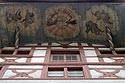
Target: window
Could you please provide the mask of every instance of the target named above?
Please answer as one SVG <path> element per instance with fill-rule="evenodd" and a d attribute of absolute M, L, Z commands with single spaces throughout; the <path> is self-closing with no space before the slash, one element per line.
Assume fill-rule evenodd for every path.
<path fill-rule="evenodd" d="M 66 61 L 79 61 L 79 55 L 75 54 L 68 54 L 64 57 L 66 57 Z"/>
<path fill-rule="evenodd" d="M 121 48 L 115 48 L 115 52 L 119 55 L 125 54 L 125 48 L 123 47 Z"/>
<path fill-rule="evenodd" d="M 112 54 L 112 51 L 108 48 L 99 48 L 100 53 L 103 54 Z"/>
<path fill-rule="evenodd" d="M 13 54 L 14 50 L 3 50 L 2 49 L 1 54 Z"/>
<path fill-rule="evenodd" d="M 68 77 L 83 77 L 83 72 L 81 67 L 79 68 L 68 68 Z"/>
<path fill-rule="evenodd" d="M 34 48 L 28 47 L 21 47 L 17 49 L 16 49 L 12 47 L 7 47 L 0 50 L 0 56 L 3 57 L 32 57 L 34 50 Z"/>
<path fill-rule="evenodd" d="M 27 50 L 20 50 L 16 53 L 19 54 L 25 54 L 23 55 L 28 54 L 31 52 Z"/>
<path fill-rule="evenodd" d="M 64 56 L 60 54 L 61 55 L 57 54 L 53 54 L 52 56 L 52 60 L 55 61 L 64 61 Z"/>
<path fill-rule="evenodd" d="M 2 66 L 0 66 L 0 71 L 2 68 Z"/>
<path fill-rule="evenodd" d="M 118 54 L 125 54 L 125 50 L 116 50 L 115 52 Z"/>
<path fill-rule="evenodd" d="M 74 51 L 52 51 L 51 60 L 52 61 L 56 61 L 69 62 L 76 62 L 80 61 L 79 51 L 78 53 L 78 51 L 72 52 Z"/>
<path fill-rule="evenodd" d="M 83 75 L 83 70 L 82 67 L 50 67 L 48 68 L 48 77 L 51 77 L 51 78 L 64 78 L 64 77 L 67 78 L 67 74 L 69 78 L 83 78 L 85 76 Z M 65 70 L 65 73 L 64 70 Z M 65 69 L 66 69 L 66 70 Z"/>
<path fill-rule="evenodd" d="M 48 68 L 48 77 L 52 77 L 56 78 L 60 77 L 64 77 L 64 69 L 62 68 Z"/>
<path fill-rule="evenodd" d="M 112 54 L 112 51 L 106 50 L 100 50 L 100 53 L 103 54 Z"/>

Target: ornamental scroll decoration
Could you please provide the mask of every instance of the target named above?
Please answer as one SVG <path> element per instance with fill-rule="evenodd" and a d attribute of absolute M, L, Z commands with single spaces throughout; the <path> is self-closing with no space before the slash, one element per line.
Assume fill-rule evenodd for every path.
<path fill-rule="evenodd" d="M 103 75 L 101 75 L 97 78 L 122 78 L 122 76 L 119 76 L 118 72 L 119 74 L 121 70 L 119 69 L 95 69 L 95 71 L 102 74 Z M 108 71 L 108 72 L 107 73 L 107 71 Z"/>

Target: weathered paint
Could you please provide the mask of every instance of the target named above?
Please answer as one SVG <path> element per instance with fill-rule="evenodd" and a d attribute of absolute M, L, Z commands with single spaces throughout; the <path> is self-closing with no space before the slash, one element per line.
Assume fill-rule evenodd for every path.
<path fill-rule="evenodd" d="M 14 46 L 15 40 L 15 30 L 19 25 L 20 31 L 20 45 L 47 42 L 77 42 L 92 43 L 109 45 L 108 41 L 108 38 L 106 34 L 106 27 L 110 27 L 111 33 L 113 40 L 114 45 L 117 47 L 125 46 L 125 36 L 124 32 L 125 30 L 124 26 L 125 26 L 124 20 L 125 14 L 124 8 L 125 10 L 125 4 L 115 3 L 117 4 L 106 3 L 100 4 L 102 3 L 13 3 L 9 4 L 5 3 L 6 4 L 0 4 L 0 41 L 0 47 L 5 46 Z"/>

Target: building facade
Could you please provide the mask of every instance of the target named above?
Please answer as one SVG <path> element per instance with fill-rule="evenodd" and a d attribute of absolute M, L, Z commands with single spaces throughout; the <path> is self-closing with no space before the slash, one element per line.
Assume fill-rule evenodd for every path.
<path fill-rule="evenodd" d="M 58 80 L 74 80 L 97 79 L 95 80 L 104 79 L 110 79 L 114 80 L 119 79 L 124 79 L 125 77 L 125 68 L 124 64 L 125 58 L 124 56 L 125 52 L 125 48 L 115 48 L 115 51 L 110 50 L 110 48 L 108 48 L 102 45 L 98 45 L 88 46 L 88 44 L 81 43 L 81 44 L 76 43 L 72 43 L 64 47 L 61 45 L 57 43 L 49 43 L 49 45 L 46 43 L 41 46 L 33 47 L 26 47 L 28 46 L 23 47 L 19 47 L 19 49 L 15 49 L 11 47 L 6 47 L 2 49 L 1 50 L 1 57 L 0 62 L 1 66 L 0 75 L 1 75 L 0 79 L 12 79 L 14 80 L 19 79 L 26 80 L 24 79 L 34 80 L 38 79 L 39 80 L 44 80 L 42 79 L 51 80 L 53 79 Z"/>
<path fill-rule="evenodd" d="M 90 2 L 85 3 L 84 0 L 74 1 L 52 1 L 48 0 L 46 1 L 41 1 L 41 3 L 35 2 L 37 3 L 21 3 L 17 2 L 15 3 L 11 2 L 7 3 L 3 2 L 0 3 L 0 19 L 1 17 L 0 24 L 0 78 L 1 82 L 6 80 L 6 82 L 10 80 L 52 80 L 64 80 L 70 80 L 66 82 L 69 82 L 72 80 L 120 80 L 121 82 L 125 80 L 125 36 L 124 32 L 125 30 L 124 25 L 125 25 L 124 21 L 125 13 L 124 15 L 125 4 L 119 1 L 119 2 L 102 3 L 100 2 L 88 3 Z"/>

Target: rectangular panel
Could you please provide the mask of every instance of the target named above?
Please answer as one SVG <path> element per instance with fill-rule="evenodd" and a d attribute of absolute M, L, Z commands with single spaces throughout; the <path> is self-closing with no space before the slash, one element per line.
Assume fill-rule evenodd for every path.
<path fill-rule="evenodd" d="M 96 52 L 94 51 L 96 50 L 84 50 L 85 57 L 86 56 L 97 56 Z"/>
<path fill-rule="evenodd" d="M 35 65 L 30 66 L 26 66 L 22 65 L 24 66 L 19 65 L 17 66 L 10 66 L 5 70 L 3 71 L 5 72 L 2 77 L 2 78 L 0 78 L 1 79 L 3 78 L 4 79 L 40 79 L 42 74 L 42 68 L 44 67 L 39 65 L 37 66 L 38 65 L 34 66 Z"/>
<path fill-rule="evenodd" d="M 92 78 L 98 78 L 102 79 L 100 78 L 107 79 L 105 78 L 109 79 L 107 78 L 118 79 L 125 78 L 125 74 L 122 73 L 125 73 L 125 69 L 121 68 L 123 67 L 118 66 L 114 66 L 110 65 L 112 66 L 105 65 L 101 66 L 102 65 L 98 66 L 96 65 L 94 66 L 89 66 L 90 70 L 90 75 L 91 73 Z"/>
<path fill-rule="evenodd" d="M 41 49 L 40 51 L 40 49 L 36 49 L 34 52 L 33 56 L 45 56 L 46 54 L 46 50 L 45 49 Z"/>

